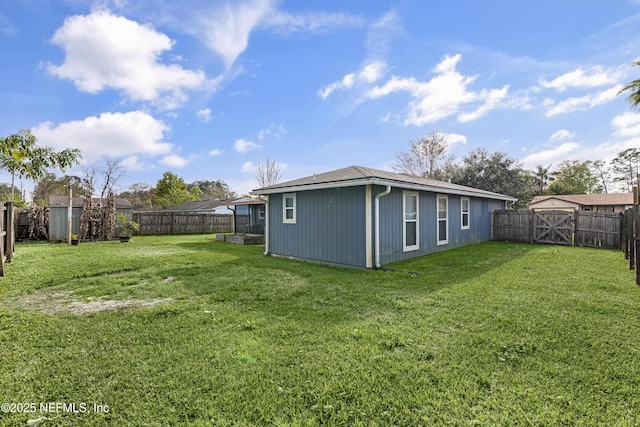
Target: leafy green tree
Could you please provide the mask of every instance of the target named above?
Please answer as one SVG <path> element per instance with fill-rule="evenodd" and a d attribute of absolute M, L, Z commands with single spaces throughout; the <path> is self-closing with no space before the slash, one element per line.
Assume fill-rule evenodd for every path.
<path fill-rule="evenodd" d="M 0 183 L 0 200 L 8 201 L 12 201 L 16 207 L 26 207 L 27 205 L 22 196 L 21 191 L 16 194 L 12 192 L 12 186 L 7 183 Z"/>
<path fill-rule="evenodd" d="M 155 192 L 158 204 L 164 207 L 175 206 L 190 201 L 198 200 L 199 197 L 189 192 L 186 184 L 184 180 L 171 172 L 165 172 L 162 178 L 156 183 Z"/>
<path fill-rule="evenodd" d="M 228 185 L 224 181 L 220 180 L 213 181 L 207 180 L 197 180 L 187 185 L 187 189 L 194 195 L 194 188 L 198 188 L 202 193 L 199 198 L 202 199 L 226 199 L 236 197 L 236 193 L 230 189 Z"/>
<path fill-rule="evenodd" d="M 150 207 L 157 205 L 157 200 L 155 191 L 148 183 L 134 183 L 125 191 L 121 192 L 118 196 L 129 200 L 135 208 Z"/>
<path fill-rule="evenodd" d="M 64 196 L 68 195 L 69 189 L 71 185 L 74 195 L 82 194 L 83 190 L 80 177 L 74 176 L 64 176 L 59 178 L 53 173 L 47 173 L 37 181 L 33 191 L 33 199 L 35 204 L 46 204 L 48 201 L 50 196 Z"/>
<path fill-rule="evenodd" d="M 631 82 L 622 88 L 619 92 L 619 94 L 626 92 L 630 92 L 627 98 L 632 108 L 637 108 L 640 104 L 640 79 L 636 79 Z M 637 60 L 631 64 L 635 66 L 640 66 L 640 60 Z"/>
<path fill-rule="evenodd" d="M 64 171 L 67 168 L 72 166 L 77 163 L 81 155 L 79 149 L 68 149 L 58 152 L 49 147 L 44 147 L 38 146 L 36 137 L 28 130 L 20 130 L 19 132 L 0 139 L 0 167 L 9 171 L 12 175 L 12 196 L 13 194 L 15 175 L 33 180 L 38 180 L 43 177 L 49 168 L 58 168 Z"/>
<path fill-rule="evenodd" d="M 601 193 L 603 190 L 599 183 L 599 179 L 592 169 L 593 162 L 589 161 L 583 161 L 571 160 L 562 162 L 558 165 L 558 169 L 553 174 L 554 179 L 552 185 L 550 185 L 550 190 L 552 194 L 588 194 Z"/>
<path fill-rule="evenodd" d="M 640 149 L 636 148 L 630 148 L 619 153 L 611 162 L 613 172 L 615 176 L 614 180 L 621 183 L 625 191 L 632 191 L 632 188 L 639 176 L 640 170 Z"/>
<path fill-rule="evenodd" d="M 509 195 L 519 199 L 513 207 L 522 208 L 527 207 L 536 192 L 538 183 L 535 177 L 529 172 L 523 169 L 518 161 L 501 152 L 490 153 L 485 149 L 481 148 L 473 151 L 466 156 L 458 166 L 452 179 L 455 183 L 502 194 Z"/>
<path fill-rule="evenodd" d="M 549 174 L 550 166 L 544 167 L 541 165 L 536 165 L 536 171 L 533 173 L 537 181 L 538 191 L 538 195 L 542 195 L 547 187 L 549 179 Z"/>

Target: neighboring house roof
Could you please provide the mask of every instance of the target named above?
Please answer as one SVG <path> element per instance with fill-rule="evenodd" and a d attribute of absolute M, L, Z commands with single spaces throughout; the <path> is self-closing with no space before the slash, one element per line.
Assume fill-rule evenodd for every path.
<path fill-rule="evenodd" d="M 188 202 L 178 205 L 169 207 L 163 210 L 168 211 L 185 211 L 208 210 L 212 210 L 218 207 L 223 205 L 226 200 L 216 199 L 203 199 L 205 200 L 200 200 Z"/>
<path fill-rule="evenodd" d="M 225 206 L 238 205 L 264 205 L 265 203 L 266 202 L 260 200 L 249 197 L 244 197 L 237 199 L 228 201 L 224 203 Z"/>
<path fill-rule="evenodd" d="M 69 203 L 69 196 L 49 196 L 49 207 L 68 207 Z M 116 208 L 120 208 L 124 209 L 128 208 L 132 208 L 132 204 L 128 199 L 122 198 L 115 198 Z M 84 197 L 72 197 L 72 203 L 73 207 L 82 207 L 84 203 Z M 108 199 L 92 198 L 93 203 L 97 203 L 102 200 L 102 204 L 106 204 L 107 200 Z"/>
<path fill-rule="evenodd" d="M 373 184 L 378 185 L 389 185 L 402 188 L 477 197 L 510 201 L 518 200 L 510 196 L 477 189 L 427 178 L 385 171 L 358 166 L 351 166 L 345 168 L 277 184 L 255 190 L 251 193 L 256 195 L 327 188 Z"/>
<path fill-rule="evenodd" d="M 535 196 L 531 202 L 530 206 L 543 202 L 547 200 L 554 199 L 584 206 L 607 206 L 634 205 L 633 193 L 614 193 L 612 194 L 592 194 L 568 195 Z"/>

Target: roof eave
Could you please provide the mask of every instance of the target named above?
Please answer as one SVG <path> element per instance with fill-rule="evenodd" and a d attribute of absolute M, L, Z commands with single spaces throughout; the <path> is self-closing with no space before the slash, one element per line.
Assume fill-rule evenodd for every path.
<path fill-rule="evenodd" d="M 400 188 L 447 194 L 466 196 L 508 201 L 514 202 L 519 199 L 495 193 L 484 193 L 480 191 L 457 189 L 398 181 L 378 178 L 373 178 L 362 178 L 350 180 L 329 182 L 314 184 L 297 185 L 284 187 L 257 189 L 249 193 L 252 195 L 266 195 L 278 193 L 284 193 L 324 189 L 347 187 L 372 184 L 384 186 L 389 185 Z"/>

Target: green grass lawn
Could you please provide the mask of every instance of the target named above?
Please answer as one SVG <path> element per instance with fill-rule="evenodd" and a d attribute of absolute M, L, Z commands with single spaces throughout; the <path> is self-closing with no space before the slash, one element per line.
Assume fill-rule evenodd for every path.
<path fill-rule="evenodd" d="M 131 243 L 18 244 L 16 257 L 0 281 L 0 402 L 35 404 L 36 413 L 0 413 L 0 425 L 26 425 L 27 421 L 45 417 L 40 426 L 73 425 L 267 425 L 290 426 L 343 425 L 347 426 L 426 425 L 636 425 L 640 423 L 640 290 L 620 251 L 491 242 L 436 254 L 389 267 L 419 273 L 350 270 L 262 256 L 262 247 L 243 247 L 214 241 L 214 236 L 134 237 Z M 71 407 L 43 414 L 39 404 L 76 404 L 76 413 L 67 412 Z M 93 404 L 103 405 L 103 411 L 93 412 Z"/>

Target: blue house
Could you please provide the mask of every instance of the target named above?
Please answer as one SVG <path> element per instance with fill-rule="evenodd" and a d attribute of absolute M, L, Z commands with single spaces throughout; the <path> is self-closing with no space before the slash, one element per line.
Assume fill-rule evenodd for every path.
<path fill-rule="evenodd" d="M 266 202 L 265 217 L 265 254 L 358 268 L 378 268 L 386 264 L 491 239 L 492 211 L 505 209 L 508 203 L 516 201 L 513 197 L 431 179 L 355 166 L 341 169 L 261 188 L 251 192 Z"/>

